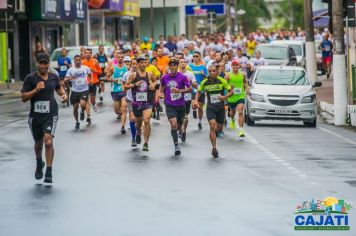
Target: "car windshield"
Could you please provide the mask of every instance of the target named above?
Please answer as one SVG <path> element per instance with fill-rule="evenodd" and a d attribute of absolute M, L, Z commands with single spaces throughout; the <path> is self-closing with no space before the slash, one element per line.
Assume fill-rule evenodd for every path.
<path fill-rule="evenodd" d="M 302 46 L 300 45 L 295 45 L 297 44 L 293 45 L 290 45 L 293 49 L 296 55 L 298 56 L 302 56 Z"/>
<path fill-rule="evenodd" d="M 310 85 L 310 83 L 304 71 L 302 70 L 295 70 L 273 69 L 262 69 L 260 70 L 259 70 L 255 77 L 254 83 L 258 84 L 271 85 Z"/>
<path fill-rule="evenodd" d="M 73 59 L 75 55 L 80 55 L 80 48 L 70 48 L 72 49 L 67 49 L 67 57 L 70 57 L 68 58 Z M 57 50 L 52 53 L 50 61 L 57 61 L 58 59 L 61 55 L 61 50 Z M 93 55 L 97 54 L 98 52 L 98 47 L 96 46 L 94 47 L 87 47 L 92 49 Z M 108 49 L 107 51 L 109 51 Z"/>
<path fill-rule="evenodd" d="M 255 50 L 260 50 L 261 52 L 262 57 L 263 57 L 266 59 L 274 59 L 281 60 L 288 59 L 288 48 L 286 47 L 273 46 L 269 46 L 265 45 L 267 46 L 260 46 Z"/>

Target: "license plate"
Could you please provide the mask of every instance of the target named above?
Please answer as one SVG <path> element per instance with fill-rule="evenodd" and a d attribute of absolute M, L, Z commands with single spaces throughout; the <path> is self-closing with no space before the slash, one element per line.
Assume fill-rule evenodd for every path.
<path fill-rule="evenodd" d="M 292 110 L 275 110 L 275 113 L 280 114 L 292 114 Z"/>

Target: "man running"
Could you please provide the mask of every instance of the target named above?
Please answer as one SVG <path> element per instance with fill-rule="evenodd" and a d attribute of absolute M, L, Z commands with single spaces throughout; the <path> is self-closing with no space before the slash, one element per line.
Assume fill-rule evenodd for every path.
<path fill-rule="evenodd" d="M 147 72 L 151 72 L 153 75 L 156 82 L 155 92 L 154 97 L 153 115 L 153 119 L 160 120 L 160 116 L 159 111 L 161 110 L 159 100 L 159 94 L 160 78 L 161 73 L 160 72 L 156 66 L 151 63 L 150 63 L 149 59 L 150 59 L 148 55 L 146 55 L 147 63 L 147 65 L 145 71 Z"/>
<path fill-rule="evenodd" d="M 199 104 L 199 98 L 204 91 L 206 92 L 208 100 L 206 114 L 209 123 L 210 129 L 210 139 L 213 147 L 212 152 L 213 157 L 215 158 L 219 157 L 218 151 L 216 147 L 216 135 L 217 131 L 221 131 L 224 123 L 225 113 L 224 104 L 224 100 L 228 99 L 233 93 L 232 89 L 225 79 L 217 76 L 218 71 L 216 65 L 211 65 L 208 69 L 209 74 L 208 78 L 203 80 L 200 85 L 197 93 L 193 103 L 193 107 L 197 108 Z M 224 91 L 226 90 L 229 92 L 224 97 Z"/>
<path fill-rule="evenodd" d="M 99 63 L 96 59 L 92 57 L 92 51 L 89 47 L 86 50 L 86 59 L 82 61 L 82 64 L 86 66 L 91 70 L 92 74 L 92 79 L 89 85 L 89 91 L 90 103 L 87 103 L 87 109 L 86 107 L 87 117 L 87 123 L 91 125 L 90 110 L 90 104 L 92 104 L 94 112 L 97 112 L 96 99 L 96 95 L 98 86 L 100 85 L 99 82 L 98 76 L 102 73 Z"/>
<path fill-rule="evenodd" d="M 324 66 L 325 71 L 327 74 L 327 78 L 331 77 L 330 76 L 331 70 L 332 52 L 333 48 L 333 44 L 331 40 L 329 40 L 329 34 L 325 32 L 324 39 L 320 44 L 318 48 L 322 50 L 322 62 Z"/>
<path fill-rule="evenodd" d="M 80 104 L 81 110 L 80 115 L 80 119 L 82 122 L 85 118 L 85 114 L 84 112 L 86 109 L 89 96 L 89 87 L 88 83 L 93 80 L 93 74 L 90 69 L 86 66 L 82 65 L 81 56 L 77 54 L 74 58 L 74 65 L 76 66 L 70 68 L 67 72 L 65 80 L 67 81 L 71 81 L 72 85 L 72 90 L 70 100 L 73 107 L 73 114 L 76 122 L 75 127 L 76 130 L 80 129 L 80 124 L 78 118 L 78 109 Z M 88 76 L 90 79 L 90 81 L 87 81 Z"/>
<path fill-rule="evenodd" d="M 34 147 L 36 158 L 36 164 L 35 178 L 38 180 L 43 178 L 43 169 L 45 165 L 47 165 L 44 182 L 48 183 L 52 183 L 52 167 L 54 156 L 53 138 L 55 133 L 56 127 L 58 120 L 58 106 L 53 92 L 56 91 L 58 95 L 62 97 L 62 103 L 66 102 L 68 98 L 64 90 L 60 85 L 59 77 L 47 71 L 50 64 L 49 55 L 45 53 L 38 53 L 36 58 L 37 62 L 37 71 L 26 76 L 21 92 L 21 98 L 24 103 L 30 100 L 31 106 L 28 120 L 32 135 L 35 142 Z M 46 164 L 42 159 L 43 144 L 45 147 Z"/>
<path fill-rule="evenodd" d="M 99 50 L 95 57 L 98 61 L 102 72 L 99 76 L 100 85 L 99 92 L 100 98 L 99 98 L 101 103 L 103 100 L 103 96 L 105 89 L 105 82 L 106 76 L 105 69 L 107 65 L 108 61 L 108 57 L 105 53 L 104 47 L 103 45 L 99 45 Z"/>
<path fill-rule="evenodd" d="M 166 114 L 171 126 L 171 133 L 173 140 L 175 151 L 175 155 L 180 155 L 181 153 L 180 147 L 178 143 L 178 130 L 181 130 L 183 122 L 185 115 L 185 104 L 184 93 L 191 93 L 191 85 L 187 78 L 183 73 L 177 72 L 178 68 L 178 60 L 172 58 L 169 62 L 169 73 L 165 74 L 162 78 L 160 89 L 160 93 L 163 94 L 164 92 L 164 100 L 166 107 Z M 180 60 L 185 60 L 184 58 Z"/>
<path fill-rule="evenodd" d="M 143 122 L 144 124 L 144 138 L 143 151 L 149 151 L 148 144 L 151 128 L 150 120 L 151 118 L 153 102 L 153 97 L 149 94 L 154 92 L 156 84 L 152 73 L 149 73 L 145 71 L 147 63 L 145 55 L 140 55 L 137 59 L 138 64 L 138 68 L 137 72 L 131 74 L 128 80 L 125 84 L 125 89 L 131 89 L 133 101 L 132 105 L 134 114 L 136 119 L 136 128 L 137 132 L 136 139 L 137 144 L 141 144 L 141 128 Z"/>
<path fill-rule="evenodd" d="M 193 55 L 193 62 L 189 66 L 192 70 L 197 82 L 198 87 L 208 74 L 207 68 L 202 64 L 201 59 L 201 55 L 199 51 L 195 51 Z M 199 120 L 198 127 L 200 131 L 202 129 L 202 125 L 201 123 L 203 115 L 203 108 L 205 101 L 205 94 L 206 93 L 202 92 L 199 98 L 198 115 Z M 193 112 L 193 116 L 196 120 L 197 116 L 196 111 L 194 108 Z M 196 90 L 193 90 L 193 99 L 195 95 Z"/>
<path fill-rule="evenodd" d="M 180 129 L 181 133 L 181 138 L 182 142 L 185 142 L 186 140 L 186 132 L 188 124 L 188 119 L 190 111 L 191 106 L 192 94 L 191 92 L 186 92 L 188 93 L 184 93 L 185 107 L 185 115 L 182 129 Z M 193 73 L 187 70 L 187 61 L 183 58 L 179 60 L 179 71 L 186 76 L 193 88 L 197 88 L 197 83 L 195 77 Z"/>
<path fill-rule="evenodd" d="M 61 55 L 57 60 L 59 72 L 59 77 L 61 85 L 65 90 L 67 94 L 67 97 L 69 97 L 70 91 L 70 84 L 69 82 L 65 82 L 64 79 L 66 75 L 67 71 L 72 65 L 71 59 L 68 57 L 67 56 L 67 50 L 64 48 L 63 47 L 61 51 Z M 67 106 L 69 106 L 69 101 L 67 98 Z"/>
<path fill-rule="evenodd" d="M 248 83 L 245 75 L 239 70 L 240 66 L 239 61 L 235 60 L 232 63 L 232 72 L 228 73 L 225 78 L 233 90 L 233 95 L 227 99 L 230 110 L 230 119 L 231 117 L 230 126 L 231 129 L 235 129 L 235 122 L 234 118 L 237 110 L 238 115 L 239 131 L 239 136 L 244 137 L 245 135 L 243 130 L 244 120 L 244 112 L 245 96 L 245 92 L 248 88 Z"/>

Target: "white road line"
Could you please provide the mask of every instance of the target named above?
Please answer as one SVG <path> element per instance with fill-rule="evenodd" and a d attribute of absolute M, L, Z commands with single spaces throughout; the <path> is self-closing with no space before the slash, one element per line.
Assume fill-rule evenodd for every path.
<path fill-rule="evenodd" d="M 344 137 L 334 132 L 327 129 L 320 127 L 316 127 L 319 129 L 323 131 L 333 135 L 347 142 L 348 143 L 356 146 L 356 142 L 355 142 L 350 139 Z"/>

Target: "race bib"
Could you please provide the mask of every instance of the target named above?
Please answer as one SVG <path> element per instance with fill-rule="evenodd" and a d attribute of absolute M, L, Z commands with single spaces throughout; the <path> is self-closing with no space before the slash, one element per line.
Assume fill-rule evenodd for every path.
<path fill-rule="evenodd" d="M 184 99 L 185 101 L 189 101 L 192 100 L 192 94 L 190 93 L 185 93 L 184 95 Z"/>
<path fill-rule="evenodd" d="M 99 63 L 99 65 L 101 68 L 105 68 L 106 64 L 105 66 L 105 63 Z"/>
<path fill-rule="evenodd" d="M 221 102 L 218 98 L 218 97 L 222 95 L 218 94 L 210 94 L 210 102 L 213 104 Z"/>
<path fill-rule="evenodd" d="M 83 78 L 78 78 L 76 81 L 76 85 L 79 86 L 86 84 L 85 83 L 85 79 Z"/>
<path fill-rule="evenodd" d="M 182 96 L 182 94 L 180 93 L 172 93 L 170 94 L 171 100 L 171 101 L 175 101 L 181 98 Z"/>
<path fill-rule="evenodd" d="M 136 95 L 136 101 L 141 102 L 146 102 L 147 100 L 147 92 L 137 92 Z"/>
<path fill-rule="evenodd" d="M 160 85 L 161 81 L 158 79 L 156 82 L 157 85 Z"/>
<path fill-rule="evenodd" d="M 240 95 L 242 93 L 242 89 L 240 88 L 234 88 L 233 91 L 235 95 Z"/>
<path fill-rule="evenodd" d="M 122 78 L 118 77 L 120 78 L 116 78 L 114 79 L 118 82 L 116 83 L 122 83 Z"/>
<path fill-rule="evenodd" d="M 60 65 L 60 71 L 67 71 L 67 66 L 66 65 L 62 65 L 61 67 Z"/>
<path fill-rule="evenodd" d="M 34 112 L 39 113 L 49 113 L 50 111 L 50 101 L 36 101 L 34 104 Z"/>

